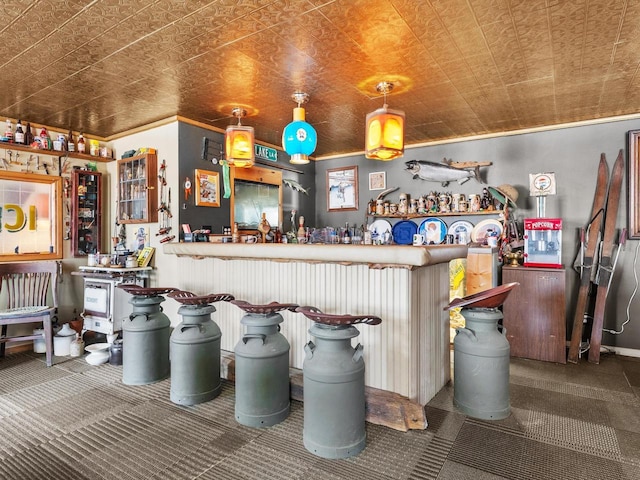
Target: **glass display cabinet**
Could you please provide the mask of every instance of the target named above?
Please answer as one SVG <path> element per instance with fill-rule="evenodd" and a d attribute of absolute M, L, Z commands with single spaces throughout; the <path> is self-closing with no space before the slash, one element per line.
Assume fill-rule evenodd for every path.
<path fill-rule="evenodd" d="M 74 169 L 72 176 L 72 205 L 71 224 L 72 254 L 76 257 L 100 252 L 101 248 L 102 226 L 102 173 L 79 169 Z"/>
<path fill-rule="evenodd" d="M 143 154 L 117 160 L 118 180 L 118 200 L 117 207 L 118 222 L 123 224 L 156 222 L 158 217 L 157 189 L 157 158 L 155 154 Z"/>

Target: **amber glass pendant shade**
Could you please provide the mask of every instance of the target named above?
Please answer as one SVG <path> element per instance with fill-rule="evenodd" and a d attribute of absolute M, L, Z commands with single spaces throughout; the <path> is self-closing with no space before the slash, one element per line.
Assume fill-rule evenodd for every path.
<path fill-rule="evenodd" d="M 246 113 L 241 109 L 234 109 L 233 113 L 238 119 L 238 125 L 231 125 L 226 128 L 225 135 L 225 144 L 226 160 L 230 166 L 241 168 L 248 168 L 253 166 L 255 162 L 254 133 L 253 127 L 240 125 L 240 118 Z"/>
<path fill-rule="evenodd" d="M 392 160 L 403 155 L 404 149 L 404 129 L 405 115 L 403 111 L 389 109 L 386 100 L 386 96 L 394 87 L 393 83 L 383 81 L 376 86 L 376 90 L 380 93 L 384 94 L 384 106 L 368 114 L 366 118 L 365 141 L 365 158 L 385 161 Z"/>
<path fill-rule="evenodd" d="M 376 159 L 385 161 L 394 159 L 403 155 L 404 147 L 404 123 L 405 117 L 403 112 L 389 109 L 386 106 L 368 114 L 366 118 L 366 136 L 365 143 L 366 147 L 365 156 L 370 159 Z"/>

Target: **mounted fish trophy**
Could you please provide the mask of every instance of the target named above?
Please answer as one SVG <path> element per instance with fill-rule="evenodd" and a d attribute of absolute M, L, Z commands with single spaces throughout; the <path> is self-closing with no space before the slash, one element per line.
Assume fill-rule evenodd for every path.
<path fill-rule="evenodd" d="M 460 185 L 473 178 L 480 183 L 484 183 L 481 178 L 479 168 L 485 166 L 490 166 L 493 162 L 453 162 L 445 158 L 442 163 L 438 163 L 422 160 L 412 160 L 405 162 L 408 171 L 413 174 L 414 179 L 419 178 L 427 181 L 440 182 L 443 187 L 447 187 L 451 181 L 457 181 Z"/>

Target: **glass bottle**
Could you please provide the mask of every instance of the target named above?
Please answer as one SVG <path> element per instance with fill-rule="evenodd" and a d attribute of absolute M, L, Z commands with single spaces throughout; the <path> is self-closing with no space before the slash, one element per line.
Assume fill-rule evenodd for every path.
<path fill-rule="evenodd" d="M 29 121 L 26 126 L 24 144 L 26 145 L 30 145 L 33 143 L 34 139 L 30 123 Z"/>
<path fill-rule="evenodd" d="M 67 137 L 67 151 L 70 152 L 75 152 L 76 148 L 75 142 L 73 136 L 72 130 L 70 128 Z"/>
<path fill-rule="evenodd" d="M 42 144 L 43 149 L 51 149 L 52 147 L 51 141 L 49 137 L 47 129 L 43 127 L 40 132 L 39 136 L 41 140 Z"/>
<path fill-rule="evenodd" d="M 80 133 L 77 140 L 77 149 L 78 153 L 85 153 L 86 150 L 85 145 L 85 140 L 83 136 L 83 133 Z"/>
<path fill-rule="evenodd" d="M 24 144 L 25 138 L 24 131 L 20 119 L 18 119 L 14 136 L 14 139 L 15 143 L 20 144 Z"/>
<path fill-rule="evenodd" d="M 6 127 L 4 136 L 8 142 L 13 142 L 14 136 L 12 124 L 10 119 L 6 119 Z"/>

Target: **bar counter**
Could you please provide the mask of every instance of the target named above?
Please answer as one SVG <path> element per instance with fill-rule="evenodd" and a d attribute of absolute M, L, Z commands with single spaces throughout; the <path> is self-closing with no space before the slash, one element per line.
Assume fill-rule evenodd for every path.
<path fill-rule="evenodd" d="M 163 253 L 178 256 L 174 286 L 201 295 L 213 293 L 229 293 L 240 299 L 256 304 L 265 304 L 273 301 L 312 306 L 331 314 L 377 315 L 382 319 L 382 324 L 375 326 L 359 325 L 360 335 L 353 344 L 360 342 L 364 347 L 366 369 L 365 382 L 367 386 L 393 392 L 425 406 L 450 379 L 449 316 L 443 309 L 449 302 L 449 260 L 466 257 L 468 247 L 460 245 L 408 246 L 200 243 L 170 243 L 163 246 Z M 308 332 L 311 322 L 300 314 L 284 311 L 281 331 L 291 344 L 290 367 L 302 369 L 304 358 L 304 346 L 311 338 Z M 232 351 L 244 332 L 240 321 L 244 313 L 232 304 L 222 302 L 215 304 L 217 311 L 211 316 L 222 330 L 221 349 Z"/>

